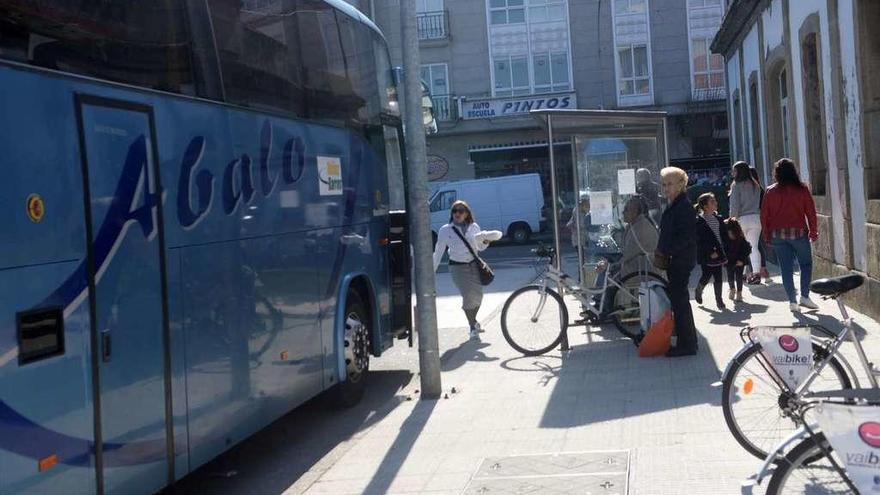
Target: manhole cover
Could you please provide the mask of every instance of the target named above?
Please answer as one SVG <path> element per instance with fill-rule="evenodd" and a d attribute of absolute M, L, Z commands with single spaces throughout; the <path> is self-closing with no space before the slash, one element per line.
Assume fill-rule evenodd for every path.
<path fill-rule="evenodd" d="M 586 452 L 562 453 L 484 458 L 463 494 L 468 495 L 546 494 L 613 495 L 626 495 L 629 463 L 629 451 L 615 451 L 611 452 Z"/>

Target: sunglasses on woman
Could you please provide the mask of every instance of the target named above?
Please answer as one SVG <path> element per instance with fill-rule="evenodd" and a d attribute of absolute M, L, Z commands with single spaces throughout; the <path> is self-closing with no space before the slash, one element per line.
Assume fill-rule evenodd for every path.
<path fill-rule="evenodd" d="M 463 214 L 467 213 L 467 210 L 458 208 L 454 209 L 452 211 L 453 214 Z"/>

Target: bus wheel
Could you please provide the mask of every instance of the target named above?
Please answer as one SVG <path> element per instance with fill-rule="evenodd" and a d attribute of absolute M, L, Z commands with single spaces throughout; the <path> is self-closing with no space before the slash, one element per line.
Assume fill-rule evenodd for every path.
<path fill-rule="evenodd" d="M 345 364 L 346 380 L 336 385 L 335 404 L 342 407 L 351 407 L 360 401 L 364 393 L 366 385 L 366 379 L 369 369 L 370 347 L 370 337 L 369 324 L 371 320 L 365 304 L 357 292 L 352 291 L 348 293 L 346 300 L 345 319 L 343 332 L 343 349 Z"/>

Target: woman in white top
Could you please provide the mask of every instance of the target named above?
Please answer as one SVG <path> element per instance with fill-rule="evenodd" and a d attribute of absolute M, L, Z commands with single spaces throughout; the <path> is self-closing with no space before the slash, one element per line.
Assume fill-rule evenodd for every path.
<path fill-rule="evenodd" d="M 456 231 L 464 237 L 475 252 L 483 251 L 488 247 L 489 243 L 501 237 L 501 233 L 496 231 L 482 232 L 466 202 L 459 200 L 452 205 L 449 223 L 440 228 L 433 256 L 434 270 L 438 268 L 444 253 L 448 248 L 449 254 L 449 268 L 454 283 L 462 295 L 463 301 L 462 308 L 467 318 L 470 328 L 470 337 L 478 340 L 480 328 L 476 318 L 484 295 L 477 261 Z"/>
<path fill-rule="evenodd" d="M 760 254 L 757 247 L 760 241 L 761 224 L 760 215 L 763 189 L 752 177 L 749 164 L 743 161 L 737 161 L 733 167 L 734 180 L 731 186 L 729 200 L 729 217 L 739 221 L 746 239 L 752 247 L 750 258 L 751 265 L 755 271 L 752 275 L 752 279 L 760 266 Z"/>

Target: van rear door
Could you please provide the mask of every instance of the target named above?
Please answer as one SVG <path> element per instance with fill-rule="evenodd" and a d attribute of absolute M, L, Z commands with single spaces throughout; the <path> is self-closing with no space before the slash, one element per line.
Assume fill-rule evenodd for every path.
<path fill-rule="evenodd" d="M 504 233 L 504 227 L 501 221 L 501 192 L 498 185 L 503 181 L 493 180 L 479 180 L 460 185 L 460 195 L 459 199 L 466 201 L 470 206 L 477 222 L 482 230 L 500 230 Z"/>

